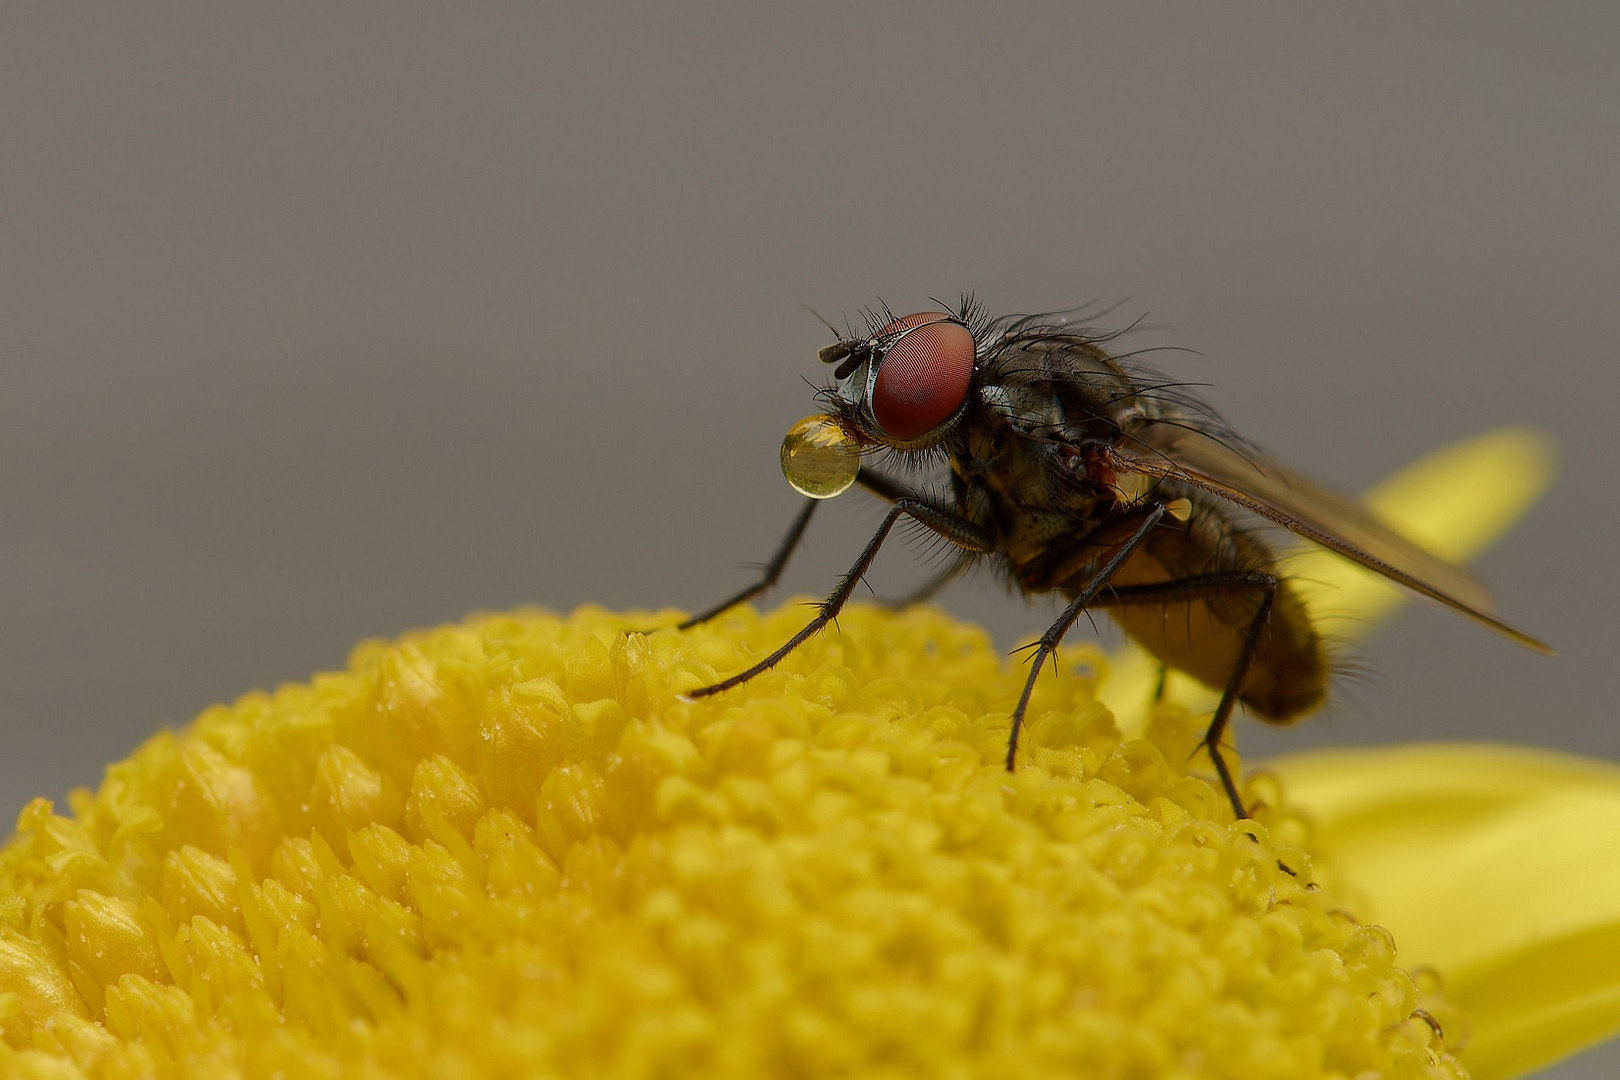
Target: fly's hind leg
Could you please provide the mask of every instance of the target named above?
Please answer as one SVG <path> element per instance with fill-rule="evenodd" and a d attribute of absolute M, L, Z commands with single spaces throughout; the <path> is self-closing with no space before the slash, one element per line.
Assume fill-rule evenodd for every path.
<path fill-rule="evenodd" d="M 1097 598 L 1093 606 L 1114 607 L 1196 600 L 1209 600 L 1240 593 L 1260 594 L 1260 602 L 1244 633 L 1243 643 L 1202 742 L 1237 818 L 1248 817 L 1231 770 L 1222 753 L 1221 743 L 1279 591 L 1281 581 L 1276 575 L 1261 571 L 1236 571 L 1195 576 L 1159 583 L 1118 587 Z"/>

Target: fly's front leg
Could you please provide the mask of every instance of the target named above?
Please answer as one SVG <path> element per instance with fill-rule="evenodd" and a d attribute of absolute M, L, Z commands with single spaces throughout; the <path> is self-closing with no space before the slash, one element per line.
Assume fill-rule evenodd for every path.
<path fill-rule="evenodd" d="M 926 602 L 945 586 L 965 572 L 985 550 L 969 547 L 960 547 L 951 563 L 910 593 L 896 599 L 881 601 L 887 609 L 898 610 Z M 929 501 L 900 480 L 874 470 L 864 470 L 857 475 L 857 482 L 877 497 L 892 503 L 906 497 L 923 503 Z"/>
<path fill-rule="evenodd" d="M 873 560 L 896 521 L 903 516 L 909 516 L 961 548 L 978 553 L 989 553 L 993 548 L 993 541 L 987 532 L 977 525 L 919 499 L 903 496 L 896 500 L 877 531 L 835 589 L 818 607 L 818 614 L 808 625 L 777 650 L 748 669 L 719 683 L 688 692 L 693 697 L 704 697 L 733 688 L 771 668 L 837 616 Z"/>
<path fill-rule="evenodd" d="M 1033 646 L 1035 650 L 1029 674 L 1012 718 L 1006 754 L 1006 770 L 1014 771 L 1021 728 L 1038 675 L 1047 658 L 1056 652 L 1059 643 L 1083 610 L 1094 602 L 1107 583 L 1136 550 L 1144 543 L 1166 512 L 1164 504 L 1152 503 L 1140 511 L 1140 521 L 1129 537 L 1118 546 L 1103 565 L 1085 584 L 1059 617 Z"/>
<path fill-rule="evenodd" d="M 708 621 L 734 606 L 749 600 L 774 586 L 786 564 L 802 538 L 819 500 L 807 499 L 804 507 L 796 517 L 778 549 L 764 570 L 761 580 L 706 610 L 690 617 L 677 625 L 676 629 L 684 630 Z"/>
<path fill-rule="evenodd" d="M 1221 744 L 1280 587 L 1280 580 L 1276 575 L 1260 571 L 1238 571 L 1204 575 L 1158 583 L 1117 587 L 1096 600 L 1097 606 L 1125 606 L 1214 599 L 1244 592 L 1260 594 L 1260 603 L 1245 632 L 1243 644 L 1202 742 L 1210 757 L 1223 789 L 1238 819 L 1248 817 L 1231 771 L 1222 753 Z"/>
<path fill-rule="evenodd" d="M 822 500 L 807 499 L 805 505 L 796 517 L 772 558 L 766 565 L 760 580 L 698 614 L 691 616 L 677 625 L 676 630 L 685 630 L 711 620 L 734 606 L 748 601 L 774 587 L 786 565 L 803 537 L 813 513 Z M 881 498 L 892 503 L 902 498 L 919 498 L 909 488 L 888 476 L 863 469 L 857 476 L 857 482 Z"/>

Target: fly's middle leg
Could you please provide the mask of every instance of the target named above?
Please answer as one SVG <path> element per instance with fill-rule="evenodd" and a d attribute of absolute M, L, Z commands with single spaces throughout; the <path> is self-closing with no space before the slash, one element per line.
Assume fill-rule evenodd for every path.
<path fill-rule="evenodd" d="M 892 611 L 898 611 L 929 602 L 945 587 L 958 578 L 972 565 L 978 553 L 961 550 L 952 558 L 951 562 L 913 590 L 898 597 L 880 600 L 883 606 Z"/>

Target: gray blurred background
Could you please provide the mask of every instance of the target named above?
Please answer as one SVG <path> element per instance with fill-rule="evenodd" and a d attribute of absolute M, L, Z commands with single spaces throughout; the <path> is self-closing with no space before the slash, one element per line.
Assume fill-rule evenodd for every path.
<path fill-rule="evenodd" d="M 881 298 L 903 312 L 973 289 L 997 312 L 1118 304 L 1105 323 L 1148 322 L 1131 343 L 1197 350 L 1161 358 L 1263 447 L 1335 485 L 1357 491 L 1433 448 L 1505 423 L 1530 422 L 1558 435 L 1564 473 L 1540 510 L 1479 563 L 1507 616 L 1556 645 L 1557 659 L 1534 656 L 1434 608 L 1410 607 L 1363 650 L 1371 674 L 1332 715 L 1280 734 L 1240 725 L 1245 752 L 1416 739 L 1510 739 L 1620 759 L 1612 691 L 1620 576 L 1615 561 L 1620 250 L 1620 15 L 1614 5 L 996 5 L 723 6 L 65 4 L 7 2 L 0 10 L 0 715 L 0 814 L 86 784 L 160 725 L 181 725 L 207 704 L 340 665 L 356 640 L 517 604 L 699 607 L 747 581 L 798 507 L 776 464 L 781 433 L 813 406 L 814 350 L 830 337 L 801 303 L 840 321 Z M 854 494 L 823 510 L 779 597 L 826 591 L 880 516 L 876 502 Z M 1044 627 L 1052 611 L 977 579 L 941 598 L 1010 645 Z M 880 560 L 873 587 L 893 595 L 924 576 L 915 545 L 894 544 Z M 1620 1054 L 1565 1066 L 1558 1076 L 1609 1075 Z"/>

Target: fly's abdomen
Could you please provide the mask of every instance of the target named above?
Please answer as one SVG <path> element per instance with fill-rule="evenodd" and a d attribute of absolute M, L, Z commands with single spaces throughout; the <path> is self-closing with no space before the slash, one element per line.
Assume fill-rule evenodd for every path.
<path fill-rule="evenodd" d="M 1252 627 L 1256 633 L 1255 653 L 1236 696 L 1252 713 L 1270 722 L 1287 723 L 1316 709 L 1325 697 L 1329 672 L 1321 641 L 1301 600 L 1278 574 L 1271 552 L 1251 536 L 1212 528 L 1195 518 L 1190 528 L 1165 529 L 1122 567 L 1110 582 L 1117 590 L 1107 609 L 1124 631 L 1164 664 L 1218 690 L 1223 689 L 1236 669 Z M 1255 624 L 1267 596 L 1266 575 L 1276 582 L 1276 595 L 1262 622 Z M 1131 585 L 1142 598 L 1133 602 Z"/>

